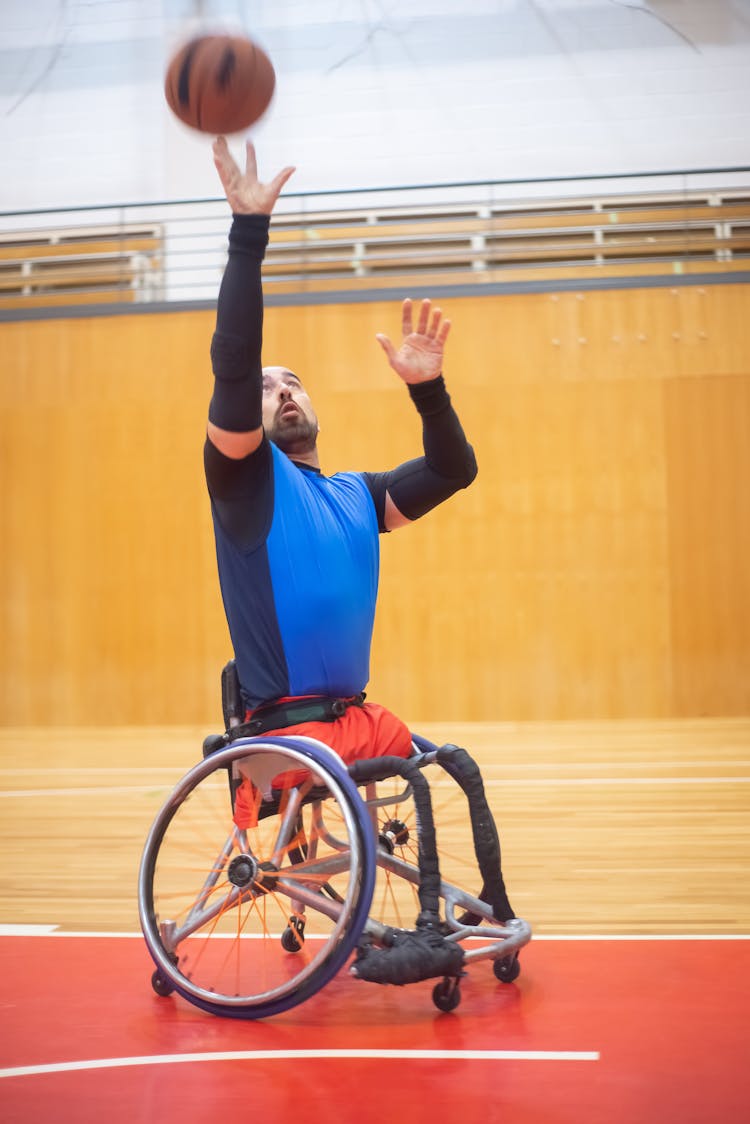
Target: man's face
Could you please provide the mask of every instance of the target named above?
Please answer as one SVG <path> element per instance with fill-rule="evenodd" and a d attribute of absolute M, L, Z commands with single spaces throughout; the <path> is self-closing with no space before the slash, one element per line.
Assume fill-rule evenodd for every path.
<path fill-rule="evenodd" d="M 306 453 L 315 448 L 318 434 L 318 421 L 309 398 L 300 381 L 291 371 L 282 367 L 265 367 L 263 373 L 262 421 L 267 437 L 288 455 Z"/>

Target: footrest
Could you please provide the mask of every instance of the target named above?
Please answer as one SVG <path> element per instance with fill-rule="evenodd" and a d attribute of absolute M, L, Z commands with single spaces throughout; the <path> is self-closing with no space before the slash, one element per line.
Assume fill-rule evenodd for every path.
<path fill-rule="evenodd" d="M 394 984 L 399 986 L 431 978 L 461 975 L 465 952 L 457 942 L 446 940 L 437 929 L 425 928 L 414 930 L 394 930 L 392 944 L 388 947 L 376 947 L 367 937 L 358 945 L 356 957 L 350 970 L 355 977 L 380 984 Z"/>

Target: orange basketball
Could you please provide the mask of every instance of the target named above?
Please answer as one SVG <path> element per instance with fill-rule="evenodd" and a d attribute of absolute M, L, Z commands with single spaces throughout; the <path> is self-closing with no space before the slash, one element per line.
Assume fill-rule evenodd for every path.
<path fill-rule="evenodd" d="M 193 39 L 180 48 L 168 64 L 165 79 L 165 94 L 169 107 L 182 122 L 199 131 L 212 134 L 229 134 L 243 131 L 260 118 L 270 103 L 275 87 L 275 72 L 268 55 L 248 38 L 226 35 L 204 35 Z"/>

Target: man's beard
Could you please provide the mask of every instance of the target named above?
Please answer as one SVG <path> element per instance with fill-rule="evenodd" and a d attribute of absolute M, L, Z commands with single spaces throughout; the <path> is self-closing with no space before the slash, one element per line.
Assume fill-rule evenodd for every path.
<path fill-rule="evenodd" d="M 276 420 L 267 431 L 267 437 L 282 451 L 288 455 L 307 453 L 314 449 L 317 441 L 318 427 L 317 422 L 311 420 L 301 414 L 297 419 L 284 421 Z"/>

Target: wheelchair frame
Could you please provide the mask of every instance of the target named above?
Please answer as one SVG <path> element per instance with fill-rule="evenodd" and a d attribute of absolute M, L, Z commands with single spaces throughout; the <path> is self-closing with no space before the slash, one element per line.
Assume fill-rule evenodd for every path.
<path fill-rule="evenodd" d="M 270 1017 L 300 1004 L 324 987 L 357 951 L 351 973 L 358 975 L 359 957 L 374 949 L 388 956 L 413 931 L 375 916 L 372 909 L 377 870 L 415 889 L 419 902 L 418 930 L 426 917 L 433 939 L 450 958 L 450 970 L 433 971 L 417 949 L 417 968 L 408 979 L 377 979 L 397 983 L 439 977 L 431 995 L 440 1011 L 454 1010 L 460 1000 L 459 982 L 466 964 L 489 959 L 499 981 L 510 984 L 519 974 L 518 951 L 532 938 L 529 924 L 517 917 L 497 918 L 496 912 L 509 912 L 497 851 L 484 847 L 487 822 L 476 815 L 471 795 L 454 763 L 456 747 L 440 747 L 414 734 L 412 758 L 378 758 L 347 767 L 330 748 L 312 738 L 273 736 L 232 738 L 230 729 L 214 750 L 182 778 L 157 815 L 145 844 L 139 875 L 139 912 L 144 938 L 155 965 L 151 986 L 162 996 L 174 992 L 211 1014 L 240 1018 Z M 484 887 L 477 896 L 441 877 L 427 837 L 432 829 L 428 786 L 420 784 L 424 768 L 438 763 L 459 782 L 468 796 L 476 852 Z M 243 829 L 233 823 L 234 793 L 243 780 L 257 796 L 256 822 Z M 404 801 L 415 801 L 418 837 L 416 859 L 409 852 L 415 843 L 399 815 Z M 494 864 L 501 894 L 486 893 Z M 219 819 L 219 836 L 208 823 L 212 813 Z M 398 787 L 383 794 L 383 781 Z M 200 840 L 208 830 L 205 856 Z"/>

